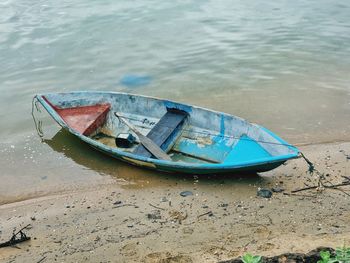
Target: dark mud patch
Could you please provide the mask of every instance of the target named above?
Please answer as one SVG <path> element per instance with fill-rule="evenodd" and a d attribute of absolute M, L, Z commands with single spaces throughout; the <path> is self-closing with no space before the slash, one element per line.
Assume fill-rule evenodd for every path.
<path fill-rule="evenodd" d="M 317 261 L 321 260 L 320 253 L 322 251 L 329 251 L 333 257 L 335 255 L 335 251 L 333 248 L 325 247 L 320 247 L 316 249 L 309 252 L 305 254 L 299 253 L 287 253 L 276 256 L 270 257 L 262 257 L 261 263 L 317 263 Z M 239 258 L 238 258 L 230 260 L 218 262 L 221 263 L 243 263 L 243 261 Z"/>

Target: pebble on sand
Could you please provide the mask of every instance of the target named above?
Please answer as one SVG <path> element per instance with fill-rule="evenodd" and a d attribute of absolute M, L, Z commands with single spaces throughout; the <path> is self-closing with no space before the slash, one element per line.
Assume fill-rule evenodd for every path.
<path fill-rule="evenodd" d="M 272 191 L 268 189 L 259 189 L 257 192 L 257 196 L 259 196 L 265 198 L 271 198 L 272 196 Z"/>
<path fill-rule="evenodd" d="M 190 196 L 194 194 L 190 191 L 184 191 L 179 194 L 183 197 L 185 197 Z"/>

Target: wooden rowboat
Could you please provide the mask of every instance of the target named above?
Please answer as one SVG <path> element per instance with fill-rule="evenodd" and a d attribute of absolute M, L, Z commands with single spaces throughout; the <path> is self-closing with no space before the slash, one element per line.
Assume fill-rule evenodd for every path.
<path fill-rule="evenodd" d="M 259 125 L 250 123 L 243 119 L 235 116 L 198 107 L 161 99 L 124 93 L 110 92 L 85 92 L 53 93 L 34 96 L 43 106 L 58 124 L 80 139 L 96 149 L 111 156 L 131 164 L 162 171 L 198 174 L 210 174 L 240 172 L 262 172 L 274 169 L 288 160 L 299 157 L 299 150 L 286 142 L 270 131 Z"/>

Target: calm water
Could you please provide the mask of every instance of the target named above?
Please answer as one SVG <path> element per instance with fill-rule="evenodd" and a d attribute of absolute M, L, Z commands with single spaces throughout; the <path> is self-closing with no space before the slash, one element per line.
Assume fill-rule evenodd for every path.
<path fill-rule="evenodd" d="M 235 1 L 229 0 L 173 1 L 145 0 L 135 1 L 89 0 L 59 1 L 1 0 L 0 5 L 0 114 L 2 123 L 0 131 L 0 181 L 0 198 L 18 190 L 31 193 L 49 191 L 49 185 L 72 185 L 79 186 L 93 182 L 119 179 L 127 183 L 143 181 L 146 174 L 102 157 L 87 149 L 81 159 L 81 151 L 72 148 L 83 147 L 71 137 L 58 134 L 53 142 L 41 144 L 35 134 L 30 112 L 31 98 L 37 93 L 77 90 L 112 90 L 151 95 L 185 102 L 235 114 L 268 127 L 292 143 L 310 143 L 350 139 L 350 1 L 317 0 L 301 1 Z M 137 85 L 128 85 L 125 80 L 131 75 L 138 76 L 145 80 Z"/>

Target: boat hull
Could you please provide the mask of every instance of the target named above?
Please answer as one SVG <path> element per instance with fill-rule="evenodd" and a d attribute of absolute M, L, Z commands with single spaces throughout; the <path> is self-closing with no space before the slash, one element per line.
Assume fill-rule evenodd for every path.
<path fill-rule="evenodd" d="M 106 151 L 100 147 L 95 147 L 90 144 L 87 144 L 96 150 L 101 152 L 109 156 L 118 160 L 141 168 L 160 171 L 170 173 L 176 173 L 200 175 L 211 174 L 241 174 L 239 173 L 252 174 L 266 172 L 274 169 L 285 163 L 288 160 L 281 160 L 268 162 L 263 160 L 261 164 L 246 165 L 241 167 L 228 167 L 230 166 L 222 167 L 190 167 L 186 165 L 182 166 L 172 166 L 157 164 L 151 161 L 141 161 L 137 159 L 127 158 L 118 155 L 109 151 Z"/>
<path fill-rule="evenodd" d="M 58 93 L 38 95 L 35 97 L 43 106 L 59 125 L 95 149 L 124 162 L 144 168 L 168 172 L 193 174 L 248 173 L 257 173 L 271 170 L 279 166 L 288 160 L 299 157 L 299 152 L 297 148 L 289 144 L 267 129 L 256 124 L 252 124 L 239 117 L 203 108 L 155 98 L 124 93 L 112 92 L 73 92 L 69 93 Z M 129 129 L 118 122 L 113 113 L 120 112 L 127 118 L 146 136 L 153 129 L 170 107 L 178 110 L 185 111 L 188 115 L 186 122 L 176 134 L 161 147 L 172 156 L 172 161 L 157 159 L 153 157 L 138 155 L 133 153 L 133 149 L 125 150 L 98 140 L 93 135 L 87 135 L 72 126 L 60 116 L 59 112 L 70 107 L 89 107 L 98 104 L 110 104 L 110 112 L 105 116 L 106 124 L 101 128 L 105 133 L 107 129 L 111 138 L 115 138 L 119 132 L 128 132 Z"/>

